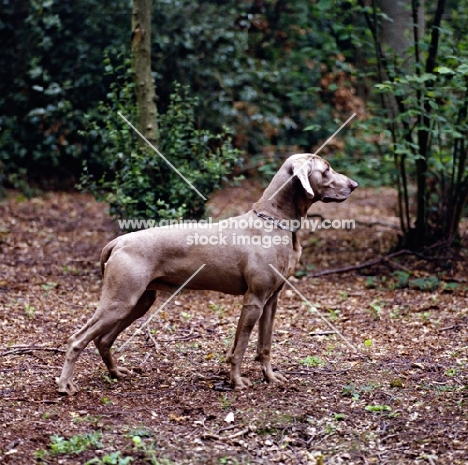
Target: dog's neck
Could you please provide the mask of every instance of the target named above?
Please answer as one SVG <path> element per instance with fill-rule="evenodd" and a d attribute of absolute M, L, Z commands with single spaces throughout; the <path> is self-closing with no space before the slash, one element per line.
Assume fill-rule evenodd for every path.
<path fill-rule="evenodd" d="M 263 193 L 262 197 L 252 206 L 254 210 L 279 220 L 299 220 L 307 215 L 308 210 L 315 200 L 307 198 L 305 191 L 296 176 L 292 177 L 292 171 L 288 169 L 287 161 L 277 173 Z M 288 181 L 280 190 L 280 188 L 288 179 Z"/>

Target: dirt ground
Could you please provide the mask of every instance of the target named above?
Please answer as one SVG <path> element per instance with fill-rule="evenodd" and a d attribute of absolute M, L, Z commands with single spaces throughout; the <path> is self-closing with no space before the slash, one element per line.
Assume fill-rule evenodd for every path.
<path fill-rule="evenodd" d="M 207 292 L 179 294 L 149 325 L 150 330 L 138 336 L 118 355 L 123 365 L 134 369 L 134 376 L 116 383 L 109 378 L 93 345 L 87 348 L 77 363 L 75 378 L 81 391 L 73 397 L 59 397 L 55 386 L 62 366 L 67 337 L 84 324 L 98 303 L 101 281 L 98 263 L 100 249 L 118 233 L 105 208 L 86 195 L 55 193 L 28 200 L 13 192 L 0 206 L 0 463 L 13 464 L 47 463 L 52 464 L 239 464 L 468 464 L 468 400 L 467 377 L 468 351 L 468 278 L 466 249 L 454 260 L 437 263 L 406 255 L 366 269 L 314 278 L 305 276 L 322 270 L 358 264 L 385 254 L 396 241 L 395 191 L 388 189 L 358 189 L 344 204 L 315 205 L 311 212 L 330 219 L 356 219 L 356 229 L 304 231 L 301 235 L 304 252 L 294 285 L 312 303 L 312 307 L 288 287 L 282 292 L 274 334 L 273 365 L 290 380 L 285 386 L 264 384 L 258 364 L 254 359 L 256 336 L 252 336 L 242 369 L 254 383 L 251 389 L 239 391 L 230 390 L 225 353 L 232 340 L 241 305 L 241 298 Z M 222 217 L 247 210 L 262 188 L 244 185 L 219 192 L 211 202 L 211 214 Z M 141 324 L 140 320 L 116 340 L 119 348 Z M 317 314 L 317 310 L 338 330 L 336 334 Z M 163 294 L 154 305 L 156 309 L 166 298 Z M 354 348 L 347 346 L 340 333 Z"/>

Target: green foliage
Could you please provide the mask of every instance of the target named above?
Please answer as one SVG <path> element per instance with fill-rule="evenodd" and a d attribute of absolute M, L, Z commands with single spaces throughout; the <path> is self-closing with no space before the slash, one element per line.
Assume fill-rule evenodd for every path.
<path fill-rule="evenodd" d="M 25 303 L 24 306 L 24 312 L 27 318 L 30 319 L 34 319 L 36 314 L 36 308 L 27 303 Z"/>
<path fill-rule="evenodd" d="M 361 394 L 361 390 L 353 383 L 349 383 L 342 387 L 342 395 L 345 397 L 350 397 L 354 400 L 358 400 L 360 398 Z"/>
<path fill-rule="evenodd" d="M 324 366 L 326 363 L 323 359 L 317 356 L 307 356 L 299 362 L 306 367 L 317 367 Z"/>
<path fill-rule="evenodd" d="M 371 302 L 369 305 L 372 314 L 375 320 L 379 320 L 381 319 L 382 307 L 381 303 L 378 300 Z"/>
<path fill-rule="evenodd" d="M 146 437 L 150 437 L 154 435 L 154 432 L 146 427 L 142 425 L 138 427 L 131 430 L 130 429 L 129 435 L 132 436 Z"/>
<path fill-rule="evenodd" d="M 392 410 L 392 408 L 390 406 L 386 405 L 369 405 L 365 407 L 366 412 L 367 411 L 377 413 L 391 412 Z"/>
<path fill-rule="evenodd" d="M 371 10 L 366 12 L 378 53 L 377 59 L 380 81 L 375 87 L 385 111 L 377 116 L 390 137 L 389 149 L 395 163 L 399 201 L 400 218 L 403 234 L 400 245 L 414 250 L 435 245 L 433 252 L 443 247 L 451 247 L 458 234 L 458 227 L 468 199 L 468 148 L 466 141 L 468 126 L 468 28 L 466 18 L 467 0 L 462 0 L 445 19 L 443 14 L 431 17 L 424 39 L 414 44 L 411 50 L 412 57 L 390 56 L 383 48 L 377 32 L 381 25 L 372 19 L 372 13 L 379 17 L 379 12 Z M 415 186 L 414 203 L 416 207 L 416 218 L 411 217 L 411 186 Z M 409 8 L 416 8 L 417 2 L 413 2 Z M 382 22 L 389 19 L 380 16 Z"/>
<path fill-rule="evenodd" d="M 397 280 L 394 286 L 396 288 L 400 289 L 408 287 L 409 280 L 410 274 L 409 272 L 397 270 L 392 273 L 392 274 Z"/>
<path fill-rule="evenodd" d="M 226 309 L 224 305 L 214 304 L 216 303 L 210 303 L 209 306 L 213 312 L 217 314 L 219 318 L 219 319 L 223 319 L 225 317 L 226 313 Z"/>
<path fill-rule="evenodd" d="M 413 289 L 417 289 L 423 291 L 433 291 L 438 288 L 440 283 L 439 279 L 435 276 L 430 276 L 426 277 L 414 279 L 409 280 L 409 287 Z"/>
<path fill-rule="evenodd" d="M 199 102 L 191 136 L 200 139 L 206 136 L 193 132 L 202 128 L 219 135 L 218 144 L 232 136 L 223 129 L 226 125 L 233 129 L 234 145 L 246 153 L 267 156 L 264 175 L 269 177 L 286 153 L 309 150 L 332 133 L 343 118 L 351 113 L 350 107 L 337 104 L 337 92 L 342 88 L 353 90 L 356 84 L 349 80 L 356 51 L 365 49 L 357 43 L 356 25 L 363 22 L 349 1 L 337 6 L 332 2 L 313 3 L 307 0 L 285 3 L 280 2 L 155 0 L 153 11 L 152 58 L 160 114 L 164 115 L 174 105 L 170 99 L 175 81 L 187 86 Z M 99 116 L 107 94 L 131 93 L 132 77 L 125 68 L 109 73 L 118 54 L 129 49 L 131 10 L 128 0 L 119 0 L 103 6 L 92 0 L 37 1 L 33 0 L 4 0 L 0 17 L 0 37 L 3 46 L 0 53 L 0 184 L 19 187 L 30 193 L 32 184 L 47 187 L 64 187 L 72 185 L 80 177 L 84 160 L 89 174 L 98 179 L 113 163 L 108 156 L 102 156 L 106 137 L 119 138 L 115 132 L 102 138 L 99 134 L 89 137 L 90 119 L 97 117 L 96 125 L 103 129 Z M 350 145 L 329 155 L 361 182 L 378 183 L 381 155 L 372 139 L 363 140 L 357 130 L 349 135 Z M 150 155 L 121 150 L 123 156 L 136 158 L 136 164 L 154 170 Z M 170 196 L 161 196 L 161 215 L 173 216 L 182 205 L 173 205 Z M 126 211 L 133 208 L 132 201 L 122 189 L 123 204 L 115 209 Z M 218 160 L 207 160 L 207 169 L 214 173 Z M 112 83 L 120 79 L 126 81 L 127 87 L 112 88 Z M 194 167 L 196 179 L 205 166 L 198 164 Z M 202 177 L 199 189 L 203 194 L 208 182 Z M 145 183 L 149 175 L 142 171 L 138 182 Z M 137 198 L 136 203 L 148 205 L 153 200 Z M 114 128 L 122 127 L 122 122 L 112 116 Z M 158 164 L 156 175 L 165 174 Z M 188 114 L 179 103 L 181 114 Z M 128 163 L 123 168 L 132 171 Z"/>
<path fill-rule="evenodd" d="M 102 150 L 102 157 L 105 174 L 97 181 L 86 173 L 82 180 L 82 186 L 88 188 L 98 199 L 109 204 L 111 214 L 117 218 L 158 220 L 187 217 L 200 218 L 204 212 L 204 199 L 158 154 L 146 144 L 142 142 L 130 127 L 117 115 L 120 111 L 129 121 L 135 121 L 136 110 L 133 101 L 133 82 L 121 77 L 111 87 L 108 102 L 100 105 L 99 112 L 94 113 L 89 121 L 88 134 Z M 239 160 L 239 152 L 231 147 L 230 140 L 233 134 L 226 128 L 217 134 L 195 128 L 195 115 L 196 99 L 189 96 L 187 89 L 175 84 L 168 109 L 158 120 L 161 137 L 160 151 L 168 161 L 206 197 L 231 173 L 234 166 Z"/>
<path fill-rule="evenodd" d="M 109 454 L 106 454 L 101 458 L 96 457 L 86 462 L 85 465 L 91 465 L 95 464 L 102 465 L 127 465 L 133 462 L 134 458 L 130 456 L 122 456 L 121 451 L 117 451 Z"/>
<path fill-rule="evenodd" d="M 172 460 L 165 458 L 160 458 L 158 448 L 155 447 L 154 443 L 145 442 L 140 436 L 136 435 L 131 437 L 134 449 L 144 454 L 144 463 L 150 463 L 156 465 L 174 465 L 174 462 Z"/>
<path fill-rule="evenodd" d="M 227 410 L 232 407 L 231 406 L 233 402 L 233 400 L 229 398 L 229 397 L 225 392 L 220 398 L 221 405 L 224 410 Z"/>
<path fill-rule="evenodd" d="M 397 388 L 403 388 L 404 386 L 403 380 L 400 378 L 395 378 L 390 381 L 390 387 Z"/>
<path fill-rule="evenodd" d="M 433 291 L 439 288 L 440 284 L 440 279 L 436 276 L 432 275 L 411 279 L 411 272 L 403 271 L 395 271 L 389 279 L 385 276 L 380 277 L 370 276 L 366 278 L 366 287 L 374 289 L 398 289 L 409 288 L 414 290 L 427 291 Z M 380 318 L 381 307 L 379 302 L 372 302 L 370 306 L 377 320 Z M 443 290 L 449 292 L 454 290 L 458 287 L 458 283 L 444 283 Z M 394 316 L 398 316 L 396 313 Z"/>
<path fill-rule="evenodd" d="M 102 435 L 100 431 L 96 431 L 94 432 L 80 434 L 73 436 L 68 440 L 61 436 L 54 435 L 50 437 L 50 443 L 49 447 L 51 452 L 56 455 L 74 455 L 79 454 L 91 448 L 96 448 L 103 447 L 101 441 Z"/>
<path fill-rule="evenodd" d="M 330 17 L 311 2 L 304 0 L 290 3 L 284 7 L 272 2 L 263 2 L 253 6 L 251 2 L 230 0 L 225 2 L 180 0 L 170 2 L 159 0 L 155 3 L 154 22 L 159 28 L 153 39 L 154 58 L 158 66 L 158 92 L 161 97 L 159 105 L 164 111 L 169 93 L 169 84 L 175 80 L 189 86 L 199 96 L 202 108 L 199 125 L 219 131 L 223 123 L 235 129 L 237 145 L 250 153 L 260 154 L 266 145 L 281 146 L 299 145 L 309 147 L 328 134 L 333 125 L 331 96 L 321 94 L 319 81 L 324 69 L 334 68 L 336 56 L 340 51 L 335 39 Z M 312 131 L 303 130 L 312 125 L 318 129 Z"/>
<path fill-rule="evenodd" d="M 448 283 L 443 283 L 443 288 L 441 289 L 445 292 L 452 292 L 456 290 L 456 289 L 460 287 L 460 284 L 456 282 L 446 282 Z"/>
<path fill-rule="evenodd" d="M 46 187 L 64 187 L 73 185 L 81 170 L 82 159 L 87 156 L 87 150 L 78 132 L 85 122 L 84 113 L 104 93 L 102 55 L 104 47 L 112 51 L 120 47 L 122 31 L 130 26 L 130 13 L 127 0 L 119 0 L 106 6 L 105 13 L 99 4 L 91 0 L 69 1 L 37 0 L 24 0 L 20 2 L 5 0 L 0 15 L 0 38 L 2 45 L 0 59 L 0 183 L 21 188 L 27 193 L 31 193 L 30 183 Z"/>
<path fill-rule="evenodd" d="M 340 150 L 334 151 L 331 156 L 327 156 L 327 160 L 331 163 L 335 170 L 345 173 L 359 183 L 360 187 L 373 187 L 393 185 L 396 174 L 392 153 L 388 149 L 388 138 L 384 130 L 382 132 L 382 124 L 380 118 L 371 116 L 364 121 L 353 121 L 347 131 L 345 138 L 345 146 Z"/>

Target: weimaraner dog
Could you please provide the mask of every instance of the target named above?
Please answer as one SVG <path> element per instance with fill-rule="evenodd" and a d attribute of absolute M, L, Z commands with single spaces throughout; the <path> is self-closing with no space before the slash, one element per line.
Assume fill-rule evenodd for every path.
<path fill-rule="evenodd" d="M 284 284 L 284 278 L 292 276 L 301 254 L 301 247 L 296 232 L 301 220 L 306 217 L 309 207 L 316 202 L 340 202 L 345 200 L 358 185 L 355 181 L 334 171 L 326 161 L 314 154 L 295 154 L 286 160 L 253 208 L 243 215 L 214 223 L 209 228 L 196 225 L 152 228 L 120 236 L 105 246 L 101 255 L 103 278 L 102 296 L 95 313 L 81 329 L 69 338 L 65 360 L 58 386 L 59 393 L 73 394 L 78 390 L 72 380 L 75 363 L 81 352 L 93 340 L 111 376 L 118 379 L 131 373 L 128 369 L 117 365 L 111 353 L 111 347 L 118 335 L 132 323 L 145 314 L 155 301 L 157 290 L 175 291 L 203 266 L 184 288 L 188 290 L 211 290 L 234 295 L 243 295 L 243 305 L 233 344 L 226 357 L 230 365 L 230 381 L 235 389 L 243 389 L 252 383 L 241 375 L 241 364 L 253 326 L 259 321 L 257 359 L 261 364 L 264 377 L 268 382 L 285 382 L 286 378 L 272 369 L 270 357 L 273 322 L 277 306 L 278 295 Z"/>

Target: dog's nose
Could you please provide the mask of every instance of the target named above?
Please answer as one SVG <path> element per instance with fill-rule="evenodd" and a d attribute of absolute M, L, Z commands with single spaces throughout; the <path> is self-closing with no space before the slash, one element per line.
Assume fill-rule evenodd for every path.
<path fill-rule="evenodd" d="M 352 180 L 351 179 L 349 184 L 351 191 L 353 191 L 358 187 L 358 183 Z"/>

